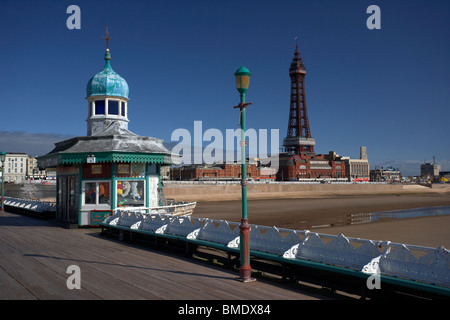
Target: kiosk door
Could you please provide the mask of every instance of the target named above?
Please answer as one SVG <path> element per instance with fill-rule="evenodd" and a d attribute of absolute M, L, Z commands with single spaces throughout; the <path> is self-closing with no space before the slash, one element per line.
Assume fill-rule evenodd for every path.
<path fill-rule="evenodd" d="M 74 223 L 78 223 L 78 211 L 79 197 L 78 193 L 79 187 L 79 180 L 78 176 L 74 175 L 68 176 L 60 176 L 58 181 L 59 185 L 58 192 L 60 193 L 58 199 L 59 197 L 60 202 L 58 205 L 58 220 L 65 222 Z"/>

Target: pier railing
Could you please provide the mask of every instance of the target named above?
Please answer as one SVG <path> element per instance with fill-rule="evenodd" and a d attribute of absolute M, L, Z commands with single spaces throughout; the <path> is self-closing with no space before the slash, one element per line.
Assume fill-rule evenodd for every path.
<path fill-rule="evenodd" d="M 303 267 L 324 268 L 328 271 L 366 279 L 372 275 L 379 275 L 384 282 L 450 296 L 450 251 L 442 247 L 434 248 L 375 240 L 347 237 L 342 234 L 338 236 L 301 230 L 296 230 L 256 225 L 252 225 L 249 237 L 251 256 L 272 260 L 285 264 L 301 265 Z M 233 253 L 239 252 L 239 223 L 185 216 L 176 216 L 157 214 L 147 214 L 131 212 L 119 212 L 100 223 L 102 227 L 113 228 L 123 231 L 144 234 L 181 240 L 203 246 L 207 246 Z"/>
<path fill-rule="evenodd" d="M 56 202 L 47 201 L 33 200 L 25 199 L 10 197 L 4 197 L 4 205 L 20 209 L 23 209 L 32 212 L 41 212 L 39 213 L 48 212 L 56 212 Z"/>
<path fill-rule="evenodd" d="M 120 212 L 132 212 L 136 213 L 157 214 L 169 214 L 174 216 L 181 215 L 187 216 L 192 214 L 196 206 L 196 202 L 174 201 L 169 201 L 169 205 L 150 207 L 144 207 L 146 206 L 138 207 L 118 207 L 112 211 L 119 213 Z"/>

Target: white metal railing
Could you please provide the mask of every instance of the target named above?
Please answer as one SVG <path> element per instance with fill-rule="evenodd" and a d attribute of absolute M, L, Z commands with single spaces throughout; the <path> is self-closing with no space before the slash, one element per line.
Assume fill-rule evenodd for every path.
<path fill-rule="evenodd" d="M 252 225 L 249 237 L 250 250 L 271 253 L 288 260 L 299 259 L 312 261 L 361 271 L 365 273 L 386 275 L 433 284 L 441 286 L 450 287 L 450 251 L 443 247 L 433 248 L 428 247 L 349 237 L 342 235 L 338 236 L 301 230 L 286 229 L 256 225 Z M 192 240 L 203 240 L 223 244 L 230 248 L 239 248 L 239 223 L 186 216 L 179 216 L 155 214 L 145 214 L 134 212 L 119 212 L 103 221 L 105 224 L 129 227 L 137 231 L 149 231 L 157 233 L 177 235 Z"/>
<path fill-rule="evenodd" d="M 4 205 L 7 205 L 13 207 L 25 209 L 38 212 L 56 211 L 56 203 L 54 202 L 34 200 L 23 199 L 10 197 L 4 197 Z"/>
<path fill-rule="evenodd" d="M 183 215 L 191 215 L 196 206 L 196 202 L 192 202 L 174 201 L 170 205 L 164 206 L 144 207 L 118 207 L 112 211 L 119 212 L 138 212 L 144 214 L 160 214 Z"/>
<path fill-rule="evenodd" d="M 118 212 L 125 212 L 129 211 L 145 213 L 158 213 L 162 214 L 183 215 L 191 215 L 195 207 L 197 202 L 191 202 L 175 201 L 170 205 L 165 206 L 145 207 L 120 207 L 112 210 Z M 4 197 L 4 204 L 13 207 L 27 209 L 27 210 L 39 212 L 56 211 L 56 202 L 25 199 L 10 197 Z"/>

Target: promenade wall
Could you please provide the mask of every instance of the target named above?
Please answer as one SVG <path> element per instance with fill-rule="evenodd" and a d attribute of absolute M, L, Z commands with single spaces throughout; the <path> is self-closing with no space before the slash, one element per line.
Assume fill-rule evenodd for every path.
<path fill-rule="evenodd" d="M 346 196 L 395 194 L 416 193 L 420 194 L 427 193 L 436 193 L 450 192 L 450 186 L 446 185 L 432 188 L 426 186 L 418 185 L 386 184 L 375 183 L 359 184 L 347 183 L 337 184 L 327 183 L 307 184 L 283 182 L 276 183 L 249 183 L 247 187 L 248 199 L 306 198 L 317 198 L 335 196 Z M 241 199 L 241 186 L 239 181 L 231 182 L 216 182 L 165 181 L 164 188 L 166 198 L 175 200 L 194 201 L 212 201 L 235 200 Z M 5 196 L 28 199 L 51 201 L 55 201 L 56 193 L 56 184 L 47 185 L 23 183 L 25 184 L 5 184 Z"/>
<path fill-rule="evenodd" d="M 348 196 L 375 194 L 394 194 L 398 193 L 411 192 L 411 190 L 405 190 L 401 184 L 283 184 L 248 184 L 247 189 L 248 199 L 283 198 L 315 198 L 327 196 L 350 195 Z M 170 182 L 165 184 L 164 190 L 167 198 L 178 200 L 197 201 L 239 200 L 241 196 L 241 186 L 239 183 L 233 184 L 204 184 L 174 183 Z"/>

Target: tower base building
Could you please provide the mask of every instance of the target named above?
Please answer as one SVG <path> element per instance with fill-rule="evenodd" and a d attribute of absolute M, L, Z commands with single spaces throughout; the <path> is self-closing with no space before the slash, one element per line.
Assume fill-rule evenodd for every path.
<path fill-rule="evenodd" d="M 297 181 L 336 180 L 343 181 L 347 180 L 346 167 L 342 159 L 333 152 L 331 152 L 327 155 L 315 153 L 314 148 L 316 144 L 315 140 L 311 135 L 306 102 L 306 89 L 305 82 L 306 70 L 297 45 L 290 65 L 289 74 L 291 80 L 289 117 L 287 135 L 283 142 L 284 152 L 279 155 L 279 169 L 277 175 L 277 180 L 286 181 Z"/>

